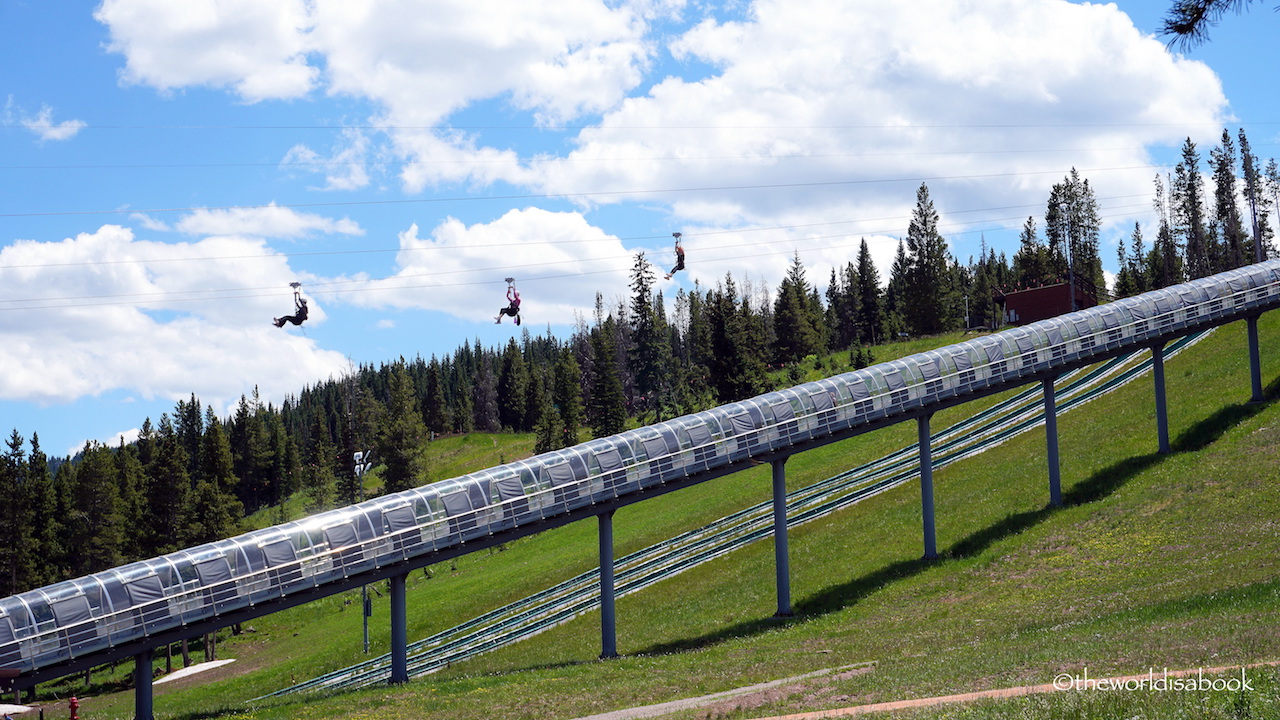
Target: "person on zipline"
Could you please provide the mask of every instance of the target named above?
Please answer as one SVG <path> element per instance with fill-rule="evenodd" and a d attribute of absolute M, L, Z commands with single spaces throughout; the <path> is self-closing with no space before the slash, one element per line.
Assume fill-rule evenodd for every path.
<path fill-rule="evenodd" d="M 676 232 L 673 235 L 675 239 L 676 266 L 663 277 L 669 281 L 676 272 L 685 268 L 685 256 L 681 241 L 682 233 Z"/>
<path fill-rule="evenodd" d="M 514 278 L 505 278 L 508 283 L 507 298 L 509 303 L 508 307 L 501 308 L 498 315 L 494 318 L 496 323 L 500 325 L 503 315 L 509 315 L 513 317 L 514 321 L 517 326 L 521 325 L 520 310 L 520 304 L 521 302 L 519 292 L 514 288 Z"/>
<path fill-rule="evenodd" d="M 307 301 L 300 296 L 299 291 L 300 283 L 295 282 L 290 284 L 294 287 L 295 314 L 272 319 L 276 327 L 282 327 L 287 322 L 291 322 L 296 326 L 301 324 L 308 318 L 308 310 Z"/>

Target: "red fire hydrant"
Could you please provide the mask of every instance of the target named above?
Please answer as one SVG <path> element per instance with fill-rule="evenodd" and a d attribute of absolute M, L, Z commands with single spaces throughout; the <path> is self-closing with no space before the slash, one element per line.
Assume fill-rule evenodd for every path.
<path fill-rule="evenodd" d="M 74 696 L 72 696 L 69 701 L 70 720 L 79 720 L 78 712 L 79 704 L 78 699 Z"/>

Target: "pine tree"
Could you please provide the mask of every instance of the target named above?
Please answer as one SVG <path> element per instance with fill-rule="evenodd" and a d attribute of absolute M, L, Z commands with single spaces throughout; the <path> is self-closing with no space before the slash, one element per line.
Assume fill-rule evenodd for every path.
<path fill-rule="evenodd" d="M 433 354 L 427 369 L 426 387 L 423 405 L 423 413 L 425 424 L 432 433 L 441 434 L 447 432 L 451 424 L 450 409 L 445 396 L 445 392 L 440 363 Z"/>
<path fill-rule="evenodd" d="M 1280 166 L 1273 157 L 1268 162 L 1263 175 L 1263 183 L 1264 187 L 1262 195 L 1270 195 L 1271 205 L 1276 211 L 1278 224 L 1280 224 Z M 1266 243 L 1263 247 L 1261 256 L 1265 259 L 1277 256 L 1274 244 Z"/>
<path fill-rule="evenodd" d="M 453 432 L 463 434 L 472 432 L 475 428 L 475 412 L 473 403 L 474 389 L 470 379 L 461 377 L 461 373 L 455 370 L 459 376 L 456 381 L 455 391 L 451 399 L 451 406 L 452 428 Z"/>
<path fill-rule="evenodd" d="M 1158 233 L 1148 258 L 1146 276 L 1152 290 L 1183 282 L 1183 268 L 1179 246 L 1173 230 L 1168 206 L 1166 202 L 1165 186 L 1158 174 L 1155 179 L 1155 196 L 1153 204 L 1159 218 Z"/>
<path fill-rule="evenodd" d="M 146 504 L 145 492 L 149 482 L 142 464 L 138 456 L 136 444 L 126 444 L 122 437 L 115 451 L 115 459 L 118 479 L 119 505 L 122 527 L 136 530 L 124 533 L 121 548 L 122 555 L 128 559 L 137 559 L 146 557 L 145 537 L 135 529 L 146 527 L 149 510 Z"/>
<path fill-rule="evenodd" d="M 146 417 L 141 426 L 138 437 L 134 444 L 137 451 L 139 463 L 145 468 L 150 463 L 155 442 L 155 431 L 150 418 Z M 242 395 L 241 402 L 243 403 L 244 399 Z"/>
<path fill-rule="evenodd" d="M 473 426 L 475 431 L 482 432 L 497 432 L 500 428 L 497 378 L 494 372 L 489 358 L 479 358 L 475 378 L 475 384 L 472 389 L 473 403 Z"/>
<path fill-rule="evenodd" d="M 144 521 L 143 546 L 145 555 L 152 556 L 183 548 L 182 539 L 190 534 L 183 526 L 183 521 L 189 517 L 188 506 L 191 500 L 191 480 L 188 471 L 189 461 L 167 414 L 161 416 L 150 464 L 146 467 L 147 486 L 143 489 L 146 500 L 147 516 Z"/>
<path fill-rule="evenodd" d="M 687 330 L 684 334 L 688 357 L 684 374 L 685 380 L 681 387 L 683 397 L 682 404 L 687 412 L 699 410 L 714 405 L 714 392 L 711 381 L 710 368 L 712 357 L 712 329 L 706 296 L 698 286 L 686 296 L 687 306 Z"/>
<path fill-rule="evenodd" d="M 63 518 L 58 514 L 57 495 L 49 469 L 48 459 L 41 449 L 37 433 L 33 432 L 30 442 L 30 451 L 27 457 L 26 496 L 32 530 L 31 536 L 32 548 L 37 554 L 38 562 L 34 563 L 33 573 L 25 584 L 27 589 L 44 586 L 62 579 L 61 570 L 65 563 L 66 551 L 60 540 L 63 530 Z"/>
<path fill-rule="evenodd" d="M 616 363 L 612 360 L 616 355 L 613 338 L 614 320 L 609 318 L 593 331 L 594 356 L 597 360 L 595 367 L 595 380 L 591 392 L 591 398 L 587 410 L 587 420 L 596 438 L 605 437 L 622 432 L 625 428 L 626 417 L 625 398 Z"/>
<path fill-rule="evenodd" d="M 204 432 L 199 449 L 199 471 L 193 489 L 192 520 L 188 525 L 194 531 L 189 541 L 195 544 L 223 539 L 234 535 L 239 529 L 239 521 L 244 513 L 244 508 L 234 494 L 238 481 L 234 471 L 234 461 L 229 442 L 221 423 L 212 410 L 208 407 L 204 427 Z"/>
<path fill-rule="evenodd" d="M 1049 239 L 1049 260 L 1056 275 L 1064 278 L 1073 277 L 1077 294 L 1080 288 L 1092 288 L 1096 298 L 1106 288 L 1099 253 L 1100 218 L 1096 198 L 1087 180 L 1082 180 L 1074 167 L 1069 175 L 1051 189 L 1045 217 L 1046 233 Z M 1073 306 L 1076 310 L 1082 307 L 1080 295 L 1076 295 Z"/>
<path fill-rule="evenodd" d="M 274 492 L 279 480 L 275 477 L 276 461 L 271 435 L 267 427 L 268 412 L 261 402 L 258 388 L 254 386 L 251 400 L 241 396 L 230 425 L 229 438 L 235 463 L 234 472 L 239 481 L 237 495 L 247 512 L 254 512 L 275 501 Z M 144 460 L 144 467 L 150 463 Z"/>
<path fill-rule="evenodd" d="M 1054 280 L 1055 274 L 1051 266 L 1049 250 L 1038 238 L 1036 225 L 1034 217 L 1029 216 L 1024 223 L 1019 239 L 1020 243 L 1019 249 L 1014 258 L 1015 282 L 1019 288 L 1032 288 L 1041 286 Z"/>
<path fill-rule="evenodd" d="M 201 411 L 201 405 L 193 393 L 188 402 L 180 400 L 176 404 L 172 419 L 177 437 L 189 461 L 188 474 L 194 477 L 197 473 L 197 468 L 201 441 L 203 434 L 203 427 Z"/>
<path fill-rule="evenodd" d="M 662 301 L 655 298 L 652 289 L 655 273 L 642 252 L 635 255 L 631 276 L 632 295 L 629 315 L 631 346 L 627 356 L 634 375 L 637 413 L 653 413 L 655 420 L 662 420 L 664 404 L 668 404 L 671 390 L 671 351 L 665 317 L 654 306 Z"/>
<path fill-rule="evenodd" d="M 565 447 L 564 442 L 565 436 L 558 411 L 544 398 L 545 406 L 540 414 L 540 419 L 535 429 L 535 440 L 534 453 L 539 454 L 559 449 Z"/>
<path fill-rule="evenodd" d="M 892 264 L 884 298 L 884 330 L 885 342 L 892 342 L 907 331 L 906 314 L 907 295 L 910 283 L 910 275 L 911 262 L 907 254 L 905 242 L 899 239 L 894 260 Z"/>
<path fill-rule="evenodd" d="M 994 301 L 994 290 L 999 284 L 999 266 L 994 251 L 987 252 L 984 243 L 979 257 L 982 258 L 971 268 L 972 285 L 969 295 L 970 300 L 969 327 L 981 327 L 992 328 L 996 326 L 999 313 Z"/>
<path fill-rule="evenodd" d="M 736 350 L 736 364 L 740 370 L 738 381 L 742 394 L 739 399 L 753 396 L 772 389 L 766 371 L 772 321 L 768 295 L 763 286 L 757 296 L 750 292 L 750 285 L 744 280 L 744 289 L 738 312 L 741 329 Z M 756 303 L 752 303 L 752 297 L 759 297 Z"/>
<path fill-rule="evenodd" d="M 861 333 L 862 311 L 859 287 L 860 281 L 857 268 L 851 261 L 845 265 L 840 282 L 840 289 L 839 298 L 843 316 L 839 324 L 839 332 L 828 345 L 834 350 L 843 350 L 857 343 Z"/>
<path fill-rule="evenodd" d="M 265 414 L 265 421 L 269 462 L 267 496 L 271 505 L 276 507 L 283 517 L 285 500 L 301 487 L 301 460 L 296 443 L 285 427 L 280 413 L 268 408 Z"/>
<path fill-rule="evenodd" d="M 774 306 L 775 338 L 773 349 L 774 362 L 780 364 L 795 363 L 807 356 L 816 353 L 820 346 L 818 332 L 814 324 L 809 297 L 811 289 L 806 279 L 803 265 L 797 251 L 793 258 L 793 263 L 779 286 Z"/>
<path fill-rule="evenodd" d="M 1189 279 L 1196 279 L 1211 274 L 1213 254 L 1205 221 L 1203 180 L 1199 168 L 1199 155 L 1193 142 L 1188 136 L 1182 150 L 1182 158 L 1176 167 L 1170 193 L 1172 221 L 1171 229 L 1185 249 L 1186 272 Z"/>
<path fill-rule="evenodd" d="M 336 500 L 337 488 L 337 474 L 335 470 L 337 451 L 329 437 L 321 412 L 318 408 L 313 415 L 311 438 L 311 442 L 304 455 L 303 486 L 308 498 L 307 508 L 308 512 L 318 512 L 331 508 Z"/>
<path fill-rule="evenodd" d="M 385 465 L 383 476 L 383 493 L 394 493 L 415 487 L 425 482 L 426 464 L 423 444 L 426 440 L 427 429 L 417 408 L 413 392 L 413 383 L 402 360 L 391 368 L 388 403 L 380 423 L 376 444 L 378 456 Z"/>
<path fill-rule="evenodd" d="M 1130 265 L 1127 255 L 1127 249 L 1125 243 L 1121 242 L 1117 244 L 1117 265 L 1118 269 L 1113 294 L 1117 299 L 1131 296 L 1135 294 L 1135 286 L 1130 271 Z"/>
<path fill-rule="evenodd" d="M 1253 154 L 1244 130 L 1240 128 L 1238 132 L 1243 178 L 1243 196 L 1249 210 L 1249 238 L 1246 262 L 1251 263 L 1260 261 L 1266 258 L 1265 248 L 1269 245 L 1273 232 L 1269 220 L 1269 210 L 1273 201 L 1265 191 L 1265 179 L 1258 163 L 1258 158 Z"/>
<path fill-rule="evenodd" d="M 1094 190 L 1088 180 L 1084 179 L 1080 184 L 1079 198 L 1075 211 L 1072 227 L 1076 229 L 1078 250 L 1073 250 L 1073 259 L 1076 263 L 1076 269 L 1095 290 L 1095 295 L 1100 297 L 1106 293 L 1106 283 L 1100 255 L 1100 235 L 1101 223 L 1099 207 Z M 1077 178 L 1073 168 L 1073 179 Z"/>
<path fill-rule="evenodd" d="M 1132 283 L 1135 294 L 1141 294 L 1152 289 L 1147 271 L 1147 266 L 1145 261 L 1147 254 L 1140 224 L 1135 221 L 1129 255 L 1127 260 L 1130 279 Z"/>
<path fill-rule="evenodd" d="M 28 565 L 35 557 L 32 546 L 30 509 L 26 489 L 26 463 L 23 448 L 25 441 L 15 427 L 8 442 L 8 451 L 0 459 L 0 497 L 6 498 L 0 505 L 0 596 L 12 595 L 24 589 L 23 585 L 33 572 Z"/>
<path fill-rule="evenodd" d="M 72 525 L 75 511 L 74 502 L 75 470 L 81 457 L 59 463 L 54 473 L 53 481 L 56 515 L 60 520 L 57 546 L 64 551 L 56 558 L 51 558 L 55 564 L 59 578 L 72 577 L 70 568 L 72 564 L 71 557 L 76 551 Z M 141 532 L 136 528 L 133 532 Z"/>
<path fill-rule="evenodd" d="M 1213 226 L 1222 244 L 1212 263 L 1214 273 L 1246 265 L 1246 254 L 1250 249 L 1251 241 L 1246 231 L 1237 201 L 1236 155 L 1234 142 L 1228 130 L 1224 129 L 1220 146 L 1211 150 L 1210 154 L 1214 185 L 1214 215 Z"/>
<path fill-rule="evenodd" d="M 872 258 L 867 241 L 863 238 L 860 245 L 857 263 L 857 291 L 859 310 L 859 331 L 860 341 L 865 345 L 874 345 L 879 339 L 879 333 L 884 324 L 882 291 L 880 285 L 880 276 Z"/>
<path fill-rule="evenodd" d="M 711 350 L 709 370 L 712 385 L 719 403 L 733 402 L 764 392 L 768 384 L 765 372 L 763 332 L 759 317 L 753 313 L 748 297 L 738 299 L 736 286 L 731 275 L 727 275 L 724 284 L 708 294 L 708 317 L 711 329 Z"/>
<path fill-rule="evenodd" d="M 578 433 L 583 421 L 583 412 L 579 384 L 580 370 L 573 351 L 567 348 L 562 350 L 555 367 L 553 400 L 562 435 L 560 447 L 570 447 L 578 443 Z"/>
<path fill-rule="evenodd" d="M 497 386 L 498 410 L 499 418 L 503 427 L 517 432 L 529 429 L 525 425 L 529 376 L 522 354 L 513 337 L 508 343 L 502 357 L 502 364 Z"/>
<path fill-rule="evenodd" d="M 949 305 L 954 306 L 955 287 L 949 270 L 951 259 L 944 239 L 938 231 L 939 216 L 929 195 L 927 185 L 923 183 L 917 191 L 917 201 L 909 226 L 906 241 L 908 263 L 903 308 L 905 322 L 914 334 L 934 334 L 955 326 L 955 316 L 949 312 Z"/>
<path fill-rule="evenodd" d="M 120 565 L 122 560 L 120 550 L 123 532 L 118 511 L 118 483 L 115 464 L 111 449 L 91 441 L 85 448 L 76 470 L 70 498 L 72 511 L 67 523 L 71 545 L 75 550 L 70 555 L 70 571 L 73 576 L 85 575 Z M 175 441 L 176 458 L 186 460 Z M 185 465 L 180 469 L 185 473 Z"/>
<path fill-rule="evenodd" d="M 543 414 L 549 402 L 549 394 L 547 390 L 549 373 L 552 370 L 544 360 L 526 359 L 529 380 L 526 386 L 525 403 L 525 413 L 520 426 L 526 431 L 535 430 L 541 422 Z M 525 353 L 532 356 L 539 353 Z"/>
<path fill-rule="evenodd" d="M 1243 12 L 1246 6 L 1251 4 L 1252 0 L 1178 0 L 1170 4 L 1161 26 L 1161 34 L 1174 36 L 1169 44 L 1178 46 L 1183 50 L 1188 50 L 1208 40 L 1209 29 L 1215 25 L 1229 9 L 1237 13 Z"/>

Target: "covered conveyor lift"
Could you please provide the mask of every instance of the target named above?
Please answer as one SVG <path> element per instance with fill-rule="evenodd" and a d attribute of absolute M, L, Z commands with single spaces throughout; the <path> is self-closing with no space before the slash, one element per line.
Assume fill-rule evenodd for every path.
<path fill-rule="evenodd" d="M 1021 385 L 1040 383 L 1049 404 L 1053 379 L 1066 372 L 1140 349 L 1150 349 L 1155 363 L 1158 447 L 1167 452 L 1167 427 L 1161 366 L 1165 344 L 1186 334 L 1240 320 L 1248 320 L 1252 377 L 1259 377 L 1256 317 L 1280 305 L 1280 261 L 1274 260 L 757 397 L 213 543 L 0 599 L 0 668 L 19 672 L 13 684 L 20 689 L 129 656 L 148 666 L 155 647 L 385 579 L 395 588 L 414 569 L 589 517 L 600 517 L 601 556 L 612 555 L 607 514 L 623 506 L 770 462 L 779 478 L 789 456 L 910 419 L 919 423 L 921 477 L 931 470 L 928 419 L 937 411 Z M 779 613 L 788 611 L 784 526 L 778 529 Z M 151 718 L 150 673 L 138 672 L 138 718 Z M 929 499 L 922 481 L 925 556 L 934 548 Z M 602 654 L 611 654 L 612 621 L 602 628 Z M 405 637 L 398 632 L 392 658 L 402 663 Z M 393 628 L 403 628 L 403 602 L 394 603 Z"/>

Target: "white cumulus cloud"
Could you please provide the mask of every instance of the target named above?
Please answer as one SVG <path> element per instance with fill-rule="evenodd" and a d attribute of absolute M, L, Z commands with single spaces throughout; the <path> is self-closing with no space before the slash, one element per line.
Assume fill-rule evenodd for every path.
<path fill-rule="evenodd" d="M 347 288 L 351 303 L 369 307 L 413 308 L 440 311 L 469 321 L 492 321 L 499 307 L 506 305 L 504 276 L 514 275 L 523 300 L 522 307 L 525 323 L 573 323 L 575 311 L 592 307 L 597 287 L 625 288 L 632 258 L 619 239 L 588 223 L 579 213 L 528 208 L 512 210 L 492 222 L 467 225 L 451 217 L 437 225 L 425 239 L 415 224 L 400 234 L 396 273 L 386 278 L 350 282 Z"/>
<path fill-rule="evenodd" d="M 56 123 L 53 119 L 53 109 L 47 105 L 43 105 L 40 110 L 32 114 L 23 111 L 17 107 L 11 95 L 6 100 L 4 115 L 5 122 L 20 125 L 34 134 L 42 141 L 60 141 L 72 138 L 88 125 L 83 120 L 67 120 Z"/>
<path fill-rule="evenodd" d="M 229 87 L 248 102 L 304 96 L 314 87 L 320 70 L 309 64 L 307 55 L 308 3 L 303 0 L 279 0 L 267 3 L 256 0 L 185 0 L 179 4 L 162 0 L 104 0 L 93 16 L 110 29 L 109 50 L 125 55 L 126 65 L 120 76 L 125 83 L 150 85 L 165 92 L 191 86 Z"/>
<path fill-rule="evenodd" d="M 179 220 L 176 227 L 179 231 L 193 235 L 238 235 L 290 239 L 303 237 L 316 233 L 333 233 L 359 236 L 365 234 L 358 223 L 346 218 L 337 220 L 309 213 L 303 213 L 271 203 L 263 207 L 219 209 L 199 209 Z"/>
<path fill-rule="evenodd" d="M 214 405 L 225 404 L 257 385 L 294 388 L 342 373 L 347 363 L 341 354 L 323 349 L 306 337 L 273 328 L 269 319 L 281 309 L 280 291 L 293 276 L 284 257 L 271 255 L 260 240 L 212 238 L 192 243 L 168 244 L 136 239 L 129 228 L 110 225 L 57 242 L 18 241 L 0 250 L 0 305 L 5 311 L 0 336 L 0 399 L 50 404 L 122 389 L 145 398 L 183 398 L 193 392 Z M 323 308 L 312 307 L 312 322 L 324 322 Z M 220 261 L 191 262 L 191 257 L 228 258 Z"/>
<path fill-rule="evenodd" d="M 642 197 L 668 203 L 678 217 L 705 223 L 786 224 L 823 219 L 866 219 L 857 232 L 905 232 L 905 222 L 885 227 L 881 218 L 907 218 L 919 182 L 927 181 L 937 202 L 956 210 L 1002 207 L 1019 200 L 1032 207 L 1043 202 L 1050 186 L 1076 165 L 1102 195 L 1150 192 L 1152 145 L 1175 145 L 1189 133 L 1201 133 L 1222 121 L 1227 105 L 1218 79 L 1206 65 L 1172 56 L 1158 39 L 1143 34 L 1113 5 L 1080 5 L 1054 0 L 1007 0 L 979 3 L 925 0 L 887 4 L 870 0 L 757 0 L 745 21 L 703 21 L 670 43 L 675 57 L 699 61 L 714 69 L 702 78 L 667 77 L 642 96 L 629 98 L 579 135 L 579 147 L 565 157 L 542 158 L 531 164 L 548 194 L 620 191 L 616 197 L 594 193 L 591 202 L 633 201 L 627 191 L 647 190 Z M 1015 227 L 1022 221 L 1014 211 L 1007 222 Z"/>

